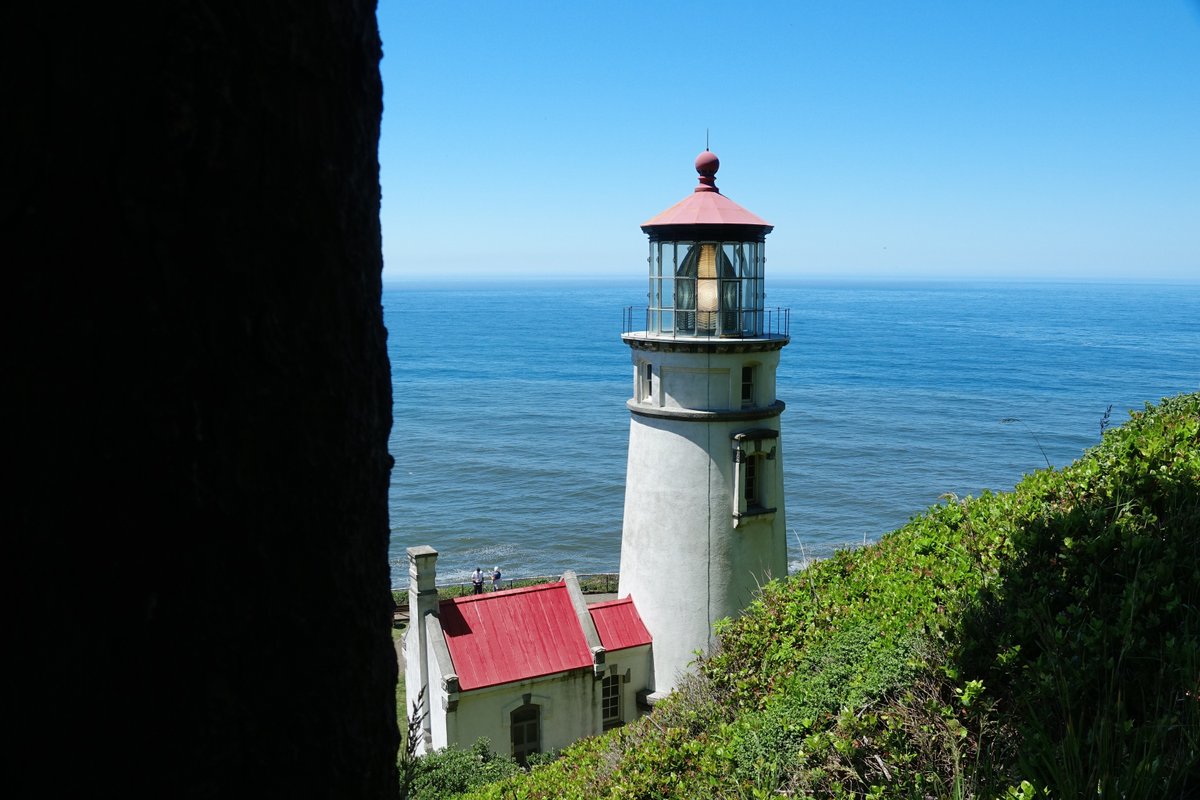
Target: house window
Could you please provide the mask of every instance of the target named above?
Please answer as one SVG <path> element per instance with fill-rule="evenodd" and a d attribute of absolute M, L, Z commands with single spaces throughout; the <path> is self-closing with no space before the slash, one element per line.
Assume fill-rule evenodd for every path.
<path fill-rule="evenodd" d="M 755 368 L 752 366 L 742 366 L 741 393 L 741 404 L 743 408 L 754 406 L 754 374 Z"/>
<path fill-rule="evenodd" d="M 643 390 L 641 399 L 645 401 L 653 401 L 653 369 L 652 364 L 647 362 L 642 365 L 642 388 Z"/>
<path fill-rule="evenodd" d="M 621 725 L 621 690 L 622 676 L 615 674 L 610 674 L 602 679 L 602 710 L 603 728 L 607 730 Z"/>
<path fill-rule="evenodd" d="M 533 704 L 525 704 L 511 712 L 510 719 L 512 754 L 519 762 L 524 763 L 529 755 L 540 752 L 540 706 Z"/>

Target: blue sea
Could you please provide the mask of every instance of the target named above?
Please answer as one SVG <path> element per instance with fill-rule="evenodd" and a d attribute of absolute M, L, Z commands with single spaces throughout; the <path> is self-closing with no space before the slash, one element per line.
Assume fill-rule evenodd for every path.
<path fill-rule="evenodd" d="M 782 417 L 789 554 L 792 567 L 878 539 L 947 494 L 963 496 L 1010 488 L 1028 471 L 1069 464 L 1097 441 L 1108 406 L 1113 426 L 1160 397 L 1200 390 L 1200 284 L 916 282 L 768 280 L 767 306 L 791 308 L 791 342 L 782 353 L 776 394 L 788 405 Z M 620 338 L 623 307 L 645 305 L 645 280 L 404 283 L 386 286 L 383 297 L 394 388 L 394 421 L 390 449 L 396 461 L 390 494 L 392 584 L 407 586 L 406 547 L 427 543 L 439 551 L 439 581 L 462 581 L 475 568 L 500 566 L 506 577 L 614 571 L 618 568 L 632 375 L 629 349 Z"/>

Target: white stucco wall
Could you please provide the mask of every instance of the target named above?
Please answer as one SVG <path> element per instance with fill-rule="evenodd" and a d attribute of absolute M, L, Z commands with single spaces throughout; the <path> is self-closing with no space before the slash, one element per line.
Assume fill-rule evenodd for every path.
<path fill-rule="evenodd" d="M 541 707 L 541 751 L 562 748 L 584 737 L 601 733 L 603 729 L 601 702 L 601 682 L 589 668 L 481 689 L 461 692 L 457 696 L 457 710 L 448 713 L 443 710 L 444 693 L 435 694 L 434 701 L 433 747 L 445 747 L 448 743 L 467 748 L 481 737 L 488 737 L 493 751 L 511 754 L 510 724 L 512 712 L 529 701 Z M 636 693 L 647 686 L 650 673 L 650 646 L 640 646 L 609 654 L 606 671 L 630 678 L 622 683 L 622 720 L 629 721 L 637 717 Z"/>
<path fill-rule="evenodd" d="M 468 746 L 481 736 L 488 736 L 494 751 L 511 753 L 510 714 L 525 703 L 525 694 L 530 695 L 530 701 L 540 707 L 541 751 L 564 747 L 582 737 L 593 734 L 599 730 L 598 702 L 592 702 L 599 692 L 592 687 L 597 683 L 589 668 L 563 673 L 537 680 L 523 681 L 462 693 L 459 704 L 459 745 Z"/>
<path fill-rule="evenodd" d="M 447 712 L 447 694 L 444 690 L 442 669 L 433 653 L 431 647 L 429 663 L 429 685 L 428 690 L 429 698 L 431 738 L 431 749 L 445 747 L 453 738 L 449 732 L 455 727 L 451 718 L 455 712 Z"/>
<path fill-rule="evenodd" d="M 646 403 L 657 407 L 702 410 L 725 410 L 741 407 L 741 370 L 743 366 L 756 366 L 755 400 L 757 405 L 767 405 L 776 399 L 776 373 L 780 357 L 780 350 L 741 353 L 733 352 L 711 352 L 701 353 L 634 350 L 633 354 L 635 386 L 633 396 Z M 638 364 L 652 363 L 654 375 L 653 397 L 648 400 L 641 398 L 636 382 L 645 375 L 639 375 Z"/>
<path fill-rule="evenodd" d="M 405 658 L 405 708 L 406 718 L 412 719 L 414 706 L 417 702 L 422 683 L 420 666 L 421 650 L 421 644 L 416 625 L 410 623 L 405 632 L 404 654 Z"/>
<path fill-rule="evenodd" d="M 601 707 L 601 681 L 595 676 L 592 667 L 470 691 L 449 693 L 443 689 L 445 664 L 441 664 L 431 651 L 427 666 L 430 677 L 430 750 L 448 745 L 467 747 L 486 735 L 494 752 L 512 753 L 510 730 L 511 713 L 528 701 L 541 706 L 541 751 L 565 747 L 582 738 L 601 733 L 604 728 Z M 650 685 L 650 645 L 643 645 L 606 654 L 605 674 L 615 673 L 629 679 L 622 681 L 622 720 L 627 723 L 638 716 L 637 693 Z M 418 689 L 411 681 L 406 686 L 410 707 Z M 408 668 L 412 670 L 413 662 L 409 657 Z"/>
<path fill-rule="evenodd" d="M 781 437 L 772 440 L 776 458 L 766 468 L 768 504 L 776 509 L 775 514 L 733 521 L 736 506 L 733 434 L 751 429 L 780 430 L 780 416 L 768 415 L 758 419 L 690 419 L 679 416 L 644 416 L 635 413 L 631 418 L 621 559 L 619 595 L 632 597 L 653 639 L 654 661 L 653 687 L 660 692 L 674 688 L 676 675 L 687 668 L 697 650 L 705 650 L 713 643 L 712 624 L 719 618 L 739 614 L 765 580 L 787 574 L 786 521 L 783 493 L 783 450 Z M 775 400 L 775 375 L 779 350 L 740 353 L 676 352 L 634 349 L 634 365 L 651 363 L 656 378 L 652 396 L 639 398 L 632 406 L 671 413 L 740 411 L 742 369 L 745 364 L 756 367 L 754 408 L 768 408 Z"/>
<path fill-rule="evenodd" d="M 606 673 L 610 674 L 614 673 L 626 678 L 622 685 L 621 705 L 622 709 L 621 717 L 622 723 L 629 723 L 642 714 L 637 705 L 636 693 L 651 687 L 651 668 L 652 648 L 650 644 L 607 653 Z M 597 681 L 597 706 L 599 709 L 600 685 Z"/>
<path fill-rule="evenodd" d="M 418 546 L 406 549 L 409 562 L 409 603 L 410 623 L 405 636 L 405 648 L 406 716 L 411 718 L 422 688 L 430 683 L 427 669 L 430 662 L 428 644 L 429 625 L 424 620 L 437 610 L 436 571 L 437 551 L 428 546 Z M 432 746 L 431 726 L 433 715 L 427 713 L 417 734 L 421 738 L 420 752 L 427 752 Z M 427 712 L 432 708 L 427 697 L 423 698 L 419 710 Z"/>
<path fill-rule="evenodd" d="M 422 687 L 426 688 L 425 707 L 429 715 L 424 723 L 424 746 L 417 749 L 419 753 L 442 747 L 457 739 L 457 718 L 455 709 L 460 696 L 457 680 L 440 625 L 436 615 L 428 614 L 423 618 L 426 634 L 424 655 L 427 683 L 422 684 L 421 678 L 418 630 L 419 621 L 415 620 L 410 624 L 406 639 L 406 714 L 411 718 L 413 706 Z"/>

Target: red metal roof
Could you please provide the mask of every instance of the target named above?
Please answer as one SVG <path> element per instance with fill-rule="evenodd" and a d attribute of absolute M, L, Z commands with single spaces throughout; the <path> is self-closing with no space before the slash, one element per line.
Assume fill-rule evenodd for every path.
<path fill-rule="evenodd" d="M 696 192 L 642 224 L 642 228 L 671 225 L 712 224 L 730 224 L 772 227 L 769 223 L 719 193 L 713 192 Z"/>
<path fill-rule="evenodd" d="M 439 607 L 440 621 L 462 691 L 470 690 L 591 666 L 592 658 L 565 584 L 560 582 L 442 601 Z"/>
<path fill-rule="evenodd" d="M 651 637 L 630 597 L 589 606 L 589 611 L 602 643 L 607 652 L 651 643 Z"/>
<path fill-rule="evenodd" d="M 748 225 L 772 228 L 771 224 L 720 194 L 715 184 L 715 175 L 719 167 L 719 160 L 707 149 L 696 158 L 695 167 L 700 176 L 699 183 L 689 196 L 642 224 L 643 229 L 661 226 L 706 224 L 727 225 Z"/>

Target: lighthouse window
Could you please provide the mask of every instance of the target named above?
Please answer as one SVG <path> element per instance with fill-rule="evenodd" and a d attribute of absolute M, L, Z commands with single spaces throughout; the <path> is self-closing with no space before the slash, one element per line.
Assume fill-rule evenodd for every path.
<path fill-rule="evenodd" d="M 653 399 L 653 365 L 647 362 L 639 365 L 637 373 L 637 400 L 644 402 L 651 402 Z"/>
<path fill-rule="evenodd" d="M 760 459 L 755 455 L 745 460 L 744 500 L 748 509 L 761 505 L 759 496 L 760 486 L 760 470 L 759 463 Z"/>
<path fill-rule="evenodd" d="M 772 464 L 777 460 L 777 448 L 778 430 L 759 428 L 735 433 L 733 453 L 735 465 L 733 493 L 735 526 L 742 520 L 774 514 L 777 509 L 770 506 L 774 475 Z"/>
<path fill-rule="evenodd" d="M 749 407 L 754 405 L 754 366 L 743 366 L 742 371 L 741 394 L 741 403 L 742 407 Z"/>

